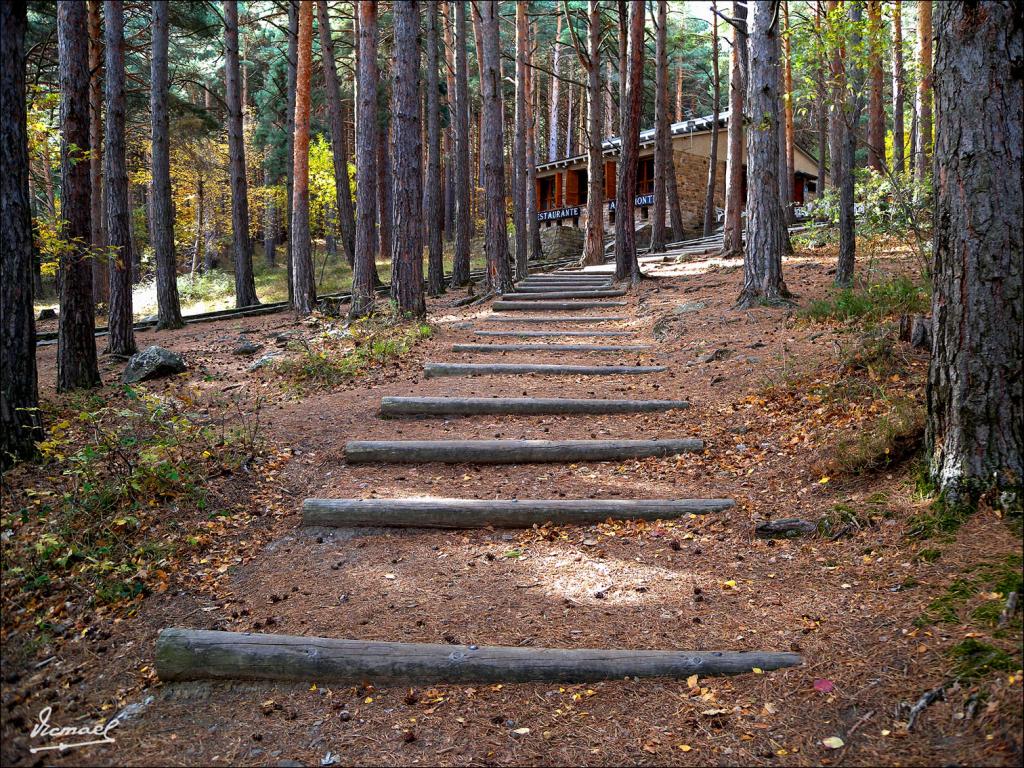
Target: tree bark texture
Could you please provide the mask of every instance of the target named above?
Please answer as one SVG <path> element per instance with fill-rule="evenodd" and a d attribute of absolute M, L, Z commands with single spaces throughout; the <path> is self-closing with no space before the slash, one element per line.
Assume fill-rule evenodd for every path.
<path fill-rule="evenodd" d="M 183 327 L 177 285 L 177 263 L 174 240 L 169 144 L 168 85 L 169 9 L 167 3 L 158 0 L 152 3 L 151 110 L 151 134 L 153 246 L 155 254 L 158 313 L 157 329 L 170 329 Z"/>
<path fill-rule="evenodd" d="M 97 366 L 90 243 L 91 184 L 89 164 L 83 161 L 83 151 L 89 146 L 89 68 L 86 6 L 80 3 L 58 3 L 57 8 L 58 70 L 60 91 L 61 179 L 62 198 L 61 215 L 62 236 L 67 244 L 60 255 L 58 339 L 58 391 L 99 386 L 101 382 Z"/>
<path fill-rule="evenodd" d="M 337 219 L 346 259 L 351 267 L 354 262 L 355 236 L 354 214 L 348 169 L 349 165 L 348 143 L 345 131 L 341 89 L 336 66 L 335 49 L 326 0 L 317 0 L 318 25 L 325 87 L 329 113 L 333 162 L 336 193 Z"/>
<path fill-rule="evenodd" d="M 883 104 L 884 77 L 883 72 L 882 17 L 881 0 L 868 0 L 867 6 L 869 23 L 868 32 L 870 65 L 869 70 L 870 90 L 868 114 L 868 167 L 882 173 L 885 160 L 885 112 Z"/>
<path fill-rule="evenodd" d="M 892 110 L 893 138 L 893 172 L 900 175 L 905 171 L 904 148 L 905 137 L 904 130 L 905 88 L 901 7 L 900 3 L 893 3 L 893 10 L 892 78 L 893 104 Z"/>
<path fill-rule="evenodd" d="M 447 116 L 447 123 L 444 133 L 443 165 L 444 173 L 444 223 L 443 232 L 445 241 L 454 243 L 455 229 L 455 167 L 454 158 L 455 146 L 454 125 L 455 111 L 454 107 L 455 87 L 455 57 L 454 24 L 452 4 L 449 0 L 441 0 L 442 36 L 442 45 L 445 79 L 445 108 Z"/>
<path fill-rule="evenodd" d="M 377 119 L 377 2 L 358 2 L 356 6 L 358 25 L 358 100 L 356 134 L 356 246 L 352 285 L 351 315 L 356 318 L 372 310 L 374 298 L 374 284 L 376 249 Z"/>
<path fill-rule="evenodd" d="M 718 155 L 718 130 L 720 103 L 719 46 L 718 31 L 717 2 L 712 2 L 713 15 L 712 20 L 712 85 L 713 103 L 712 107 L 713 123 L 713 130 L 711 146 L 704 208 L 703 235 L 707 238 L 714 230 L 716 222 L 714 196 L 717 177 Z M 791 111 L 787 110 L 787 121 L 791 122 Z M 680 239 L 680 233 L 674 233 L 676 239 Z"/>
<path fill-rule="evenodd" d="M 505 197 L 503 122 L 503 109 L 501 92 L 499 10 L 497 3 L 478 3 L 474 8 L 475 20 L 479 27 L 482 46 L 481 57 L 481 89 L 483 105 L 483 130 L 481 140 L 481 150 L 483 159 L 486 218 L 485 247 L 487 262 L 487 280 L 490 290 L 498 294 L 509 292 L 513 287 L 509 259 Z"/>
<path fill-rule="evenodd" d="M 785 227 L 779 202 L 779 123 L 782 117 L 779 109 L 778 32 L 773 0 L 755 0 L 750 4 L 749 61 L 747 97 L 749 121 L 747 140 L 747 161 L 749 184 L 747 207 L 747 244 L 744 262 L 744 285 L 738 301 L 739 307 L 748 307 L 760 303 L 776 303 L 788 296 L 782 273 L 782 232 Z"/>
<path fill-rule="evenodd" d="M 817 105 L 815 110 L 816 128 L 818 145 L 817 170 L 817 197 L 821 197 L 825 191 L 826 169 L 826 157 L 828 141 L 828 97 L 825 70 L 825 54 L 820 49 L 824 46 L 819 46 L 819 52 L 815 62 L 816 89 Z M 820 37 L 823 26 L 822 14 L 824 0 L 815 0 L 815 34 Z"/>
<path fill-rule="evenodd" d="M 394 5 L 394 49 L 392 99 L 391 103 L 393 146 L 389 154 L 393 156 L 393 245 L 391 257 L 394 268 L 391 292 L 401 313 L 422 319 L 426 313 L 423 285 L 423 256 L 422 161 L 420 106 L 420 55 L 419 32 L 420 9 L 418 0 L 409 0 Z M 430 224 L 436 229 L 438 224 L 436 217 Z"/>
<path fill-rule="evenodd" d="M 134 337 L 132 295 L 132 263 L 131 212 L 126 161 L 125 116 L 124 14 L 122 0 L 104 0 L 106 58 L 106 85 L 105 176 L 107 185 L 106 206 L 106 218 L 110 259 L 110 295 L 107 342 L 107 352 L 116 355 L 131 355 L 137 351 Z"/>
<path fill-rule="evenodd" d="M 228 111 L 228 134 L 233 236 L 233 251 L 236 308 L 260 303 L 256 294 L 252 262 L 253 249 L 249 231 L 249 211 L 243 128 L 243 111 L 239 57 L 238 6 L 237 0 L 224 0 L 223 6 L 225 21 L 225 88 Z"/>
<path fill-rule="evenodd" d="M 636 187 L 639 153 L 639 136 L 643 90 L 644 22 L 645 13 L 643 0 L 630 0 L 627 78 L 622 137 L 619 182 L 622 186 L 622 205 L 616 209 L 616 238 L 621 240 L 622 248 L 616 250 L 616 267 L 615 276 L 617 280 L 628 280 L 634 285 L 639 283 L 640 273 L 636 250 L 634 191 Z"/>
<path fill-rule="evenodd" d="M 667 0 L 657 0 L 656 7 L 655 85 L 655 139 L 654 162 L 654 202 L 651 217 L 651 233 L 649 250 L 655 253 L 664 251 L 666 242 L 665 221 L 665 213 L 667 201 L 666 188 L 666 153 L 672 151 L 670 138 L 666 141 L 667 135 L 670 131 L 670 124 L 668 116 L 668 75 L 667 36 Z M 673 233 L 678 239 L 679 233 Z"/>
<path fill-rule="evenodd" d="M 294 182 L 294 146 L 296 89 L 298 46 L 299 0 L 286 0 L 288 5 L 287 92 L 286 150 L 287 156 L 286 183 L 286 228 L 287 232 L 286 251 L 288 294 L 290 305 L 294 300 L 294 263 L 292 249 Z"/>
<path fill-rule="evenodd" d="M 513 223 L 515 231 L 515 279 L 520 280 L 526 277 L 528 270 L 527 171 L 526 166 L 527 100 L 526 85 L 528 30 L 525 3 L 515 3 L 515 113 L 512 159 Z"/>
<path fill-rule="evenodd" d="M 534 78 L 533 55 L 536 30 L 534 24 L 528 44 L 530 58 L 526 73 L 527 117 L 526 158 L 527 179 L 526 184 L 527 224 L 529 231 L 529 261 L 539 261 L 542 257 L 542 245 L 540 237 L 540 223 L 538 219 L 536 140 L 537 116 L 539 111 Z"/>
<path fill-rule="evenodd" d="M 432 296 L 438 296 L 444 293 L 444 271 L 442 237 L 442 226 L 444 219 L 442 209 L 442 198 L 440 104 L 439 51 L 439 0 L 427 0 L 426 8 L 427 12 L 425 106 L 427 147 L 427 170 L 424 188 L 424 216 L 426 227 L 428 258 L 428 293 Z"/>
<path fill-rule="evenodd" d="M 455 67 L 454 130 L 455 240 L 451 285 L 454 289 L 469 282 L 471 209 L 469 112 L 467 42 L 467 32 L 465 0 L 454 0 L 455 22 Z"/>
<path fill-rule="evenodd" d="M 931 0 L 919 0 L 918 5 L 918 79 L 917 102 L 918 130 L 916 168 L 917 180 L 923 180 L 931 169 L 932 133 L 932 4 Z"/>
<path fill-rule="evenodd" d="M 393 185 L 392 158 L 389 149 L 391 137 L 391 117 L 386 108 L 390 98 L 390 90 L 385 79 L 381 84 L 378 94 L 378 101 L 380 108 L 378 112 L 377 165 L 378 180 L 377 189 L 377 218 L 378 258 L 383 261 L 391 258 L 393 244 Z M 392 262 L 391 269 L 393 279 L 396 266 Z M 378 284 L 379 278 L 375 277 L 374 284 Z"/>
<path fill-rule="evenodd" d="M 312 33 L 313 11 L 311 3 L 305 2 L 299 5 L 298 47 L 297 52 L 294 151 L 293 158 L 294 176 L 291 237 L 293 265 L 292 307 L 300 315 L 309 315 L 316 306 L 315 272 L 312 258 L 309 216 L 309 163 Z"/>
<path fill-rule="evenodd" d="M 24 0 L 0 4 L 0 58 L 5 63 L 0 72 L 0 101 L 5 106 L 0 118 L 0 219 L 3 231 L 3 250 L 0 256 L 0 306 L 3 310 L 0 334 L 0 469 L 6 468 L 14 460 L 31 458 L 36 454 L 35 443 L 43 437 L 38 401 L 35 323 L 33 301 L 33 239 L 28 179 L 29 165 L 26 105 L 26 77 L 25 40 L 27 28 L 27 6 Z"/>
<path fill-rule="evenodd" d="M 848 111 L 849 105 L 844 46 L 841 40 L 836 40 L 831 55 L 831 78 L 832 82 L 831 105 L 829 116 L 829 148 L 832 183 L 839 191 L 839 251 L 835 281 L 836 286 L 847 287 L 852 284 L 855 262 L 854 180 L 852 161 L 851 142 L 855 139 L 851 135 Z M 830 0 L 829 5 L 831 19 L 836 21 L 837 0 Z"/>
<path fill-rule="evenodd" d="M 785 125 L 784 148 L 786 163 L 787 197 L 784 201 L 787 209 L 787 222 L 795 223 L 795 214 L 792 203 L 795 166 L 795 133 L 793 103 L 794 95 L 792 79 L 792 63 L 791 40 L 792 30 L 790 25 L 789 8 L 788 0 L 782 0 L 783 17 L 786 26 L 785 35 L 781 36 L 783 61 L 782 65 Z"/>
<path fill-rule="evenodd" d="M 102 0 L 88 0 L 87 6 L 88 12 L 90 85 L 89 93 L 90 109 L 90 168 L 91 200 L 91 243 L 93 250 L 92 266 L 94 303 L 98 304 L 108 301 L 109 294 L 108 260 L 106 254 L 106 239 L 103 200 L 103 93 L 104 86 L 103 59 L 104 54 L 101 15 Z"/>
<path fill-rule="evenodd" d="M 734 20 L 732 49 L 730 53 L 729 116 L 727 140 L 725 217 L 723 224 L 723 243 L 721 255 L 726 258 L 739 258 L 743 256 L 743 187 L 744 165 L 743 147 L 744 127 L 744 62 L 747 46 L 746 23 L 747 10 L 746 3 L 741 0 L 734 0 L 731 15 Z"/>
<path fill-rule="evenodd" d="M 928 409 L 927 446 L 933 479 L 951 499 L 973 500 L 993 488 L 992 504 L 1020 513 L 1024 461 L 1024 371 L 1021 364 L 1024 353 L 1024 258 L 1022 166 L 1024 92 L 1020 65 L 1024 51 L 1024 38 L 1019 3 L 1004 0 L 982 3 L 960 1 L 936 4 L 935 106 L 937 114 L 934 165 L 936 196 L 933 248 L 934 262 L 932 311 L 933 348 L 927 389 Z"/>
<path fill-rule="evenodd" d="M 548 123 L 548 149 L 547 153 L 549 162 L 559 159 L 559 113 L 560 91 L 560 70 L 561 40 L 563 21 L 563 16 L 558 13 L 556 31 L 552 46 L 549 102 Z"/>
<path fill-rule="evenodd" d="M 598 0 L 590 0 L 588 10 L 587 66 L 588 90 L 588 179 L 587 206 L 588 216 L 585 236 L 583 260 L 583 265 L 599 265 L 604 263 L 605 254 L 604 235 L 604 161 L 602 149 L 603 133 L 601 66 L 600 40 L 601 36 L 601 8 Z"/>
<path fill-rule="evenodd" d="M 269 191 L 266 197 L 264 229 L 264 254 L 265 262 L 268 267 L 276 267 L 276 250 L 278 234 L 276 196 L 273 191 Z M 273 184 L 269 166 L 269 155 L 264 168 L 264 187 L 270 190 Z"/>

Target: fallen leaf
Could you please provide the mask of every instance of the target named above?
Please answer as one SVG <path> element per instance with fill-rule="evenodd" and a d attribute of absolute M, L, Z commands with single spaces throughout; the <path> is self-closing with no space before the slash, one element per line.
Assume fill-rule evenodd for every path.
<path fill-rule="evenodd" d="M 687 683 L 688 687 L 692 689 L 698 687 L 698 674 L 693 674 L 687 678 Z"/>
<path fill-rule="evenodd" d="M 691 746 L 687 744 L 681 744 L 677 745 L 680 750 L 684 752 L 688 752 L 692 750 Z"/>
<path fill-rule="evenodd" d="M 515 729 L 512 732 L 518 735 L 526 735 L 530 733 L 530 728 L 526 727 Z"/>
<path fill-rule="evenodd" d="M 830 693 L 834 688 L 834 682 L 828 679 L 815 679 L 813 687 L 817 691 L 823 693 Z"/>
<path fill-rule="evenodd" d="M 845 746 L 845 742 L 841 738 L 834 736 L 828 737 L 822 740 L 822 744 L 829 749 L 839 749 Z"/>

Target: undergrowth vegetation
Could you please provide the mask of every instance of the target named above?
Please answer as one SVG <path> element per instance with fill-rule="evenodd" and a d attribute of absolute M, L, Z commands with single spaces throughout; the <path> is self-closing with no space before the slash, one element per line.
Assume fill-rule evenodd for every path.
<path fill-rule="evenodd" d="M 862 287 L 835 290 L 829 297 L 814 301 L 802 312 L 803 316 L 817 322 L 829 321 L 855 324 L 870 328 L 904 314 L 923 314 L 930 310 L 930 292 L 926 286 L 905 276 L 897 276 L 889 279 Z"/>

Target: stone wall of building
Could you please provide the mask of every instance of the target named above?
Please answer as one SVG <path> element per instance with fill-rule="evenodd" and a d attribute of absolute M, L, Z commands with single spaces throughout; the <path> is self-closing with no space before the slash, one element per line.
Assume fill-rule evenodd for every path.
<path fill-rule="evenodd" d="M 542 249 L 545 259 L 576 259 L 582 257 L 585 233 L 583 229 L 571 225 L 571 220 L 564 222 L 560 227 L 556 222 L 548 226 L 541 225 L 540 234 Z M 580 225 L 585 227 L 585 214 Z"/>
<path fill-rule="evenodd" d="M 703 230 L 704 201 L 707 189 L 707 179 L 710 159 L 676 149 L 674 153 L 674 161 L 679 201 L 685 229 L 682 237 L 699 236 Z M 718 170 L 716 174 L 715 203 L 717 207 L 724 208 L 725 202 L 725 184 L 726 164 L 724 159 L 718 162 Z"/>

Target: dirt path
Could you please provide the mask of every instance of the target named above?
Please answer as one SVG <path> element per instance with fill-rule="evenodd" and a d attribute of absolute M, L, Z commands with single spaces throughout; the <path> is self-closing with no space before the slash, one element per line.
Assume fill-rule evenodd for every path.
<path fill-rule="evenodd" d="M 914 732 L 905 732 L 906 711 L 896 708 L 945 680 L 948 648 L 964 636 L 958 625 L 914 626 L 926 605 L 970 564 L 1015 552 L 1016 544 L 994 518 L 976 516 L 937 560 L 920 560 L 905 539 L 903 520 L 920 509 L 907 466 L 843 482 L 822 482 L 815 404 L 799 401 L 768 414 L 764 393 L 804 371 L 834 364 L 838 333 L 775 309 L 733 310 L 738 273 L 704 268 L 669 269 L 628 297 L 629 306 L 593 312 L 626 318 L 600 327 L 635 334 L 612 343 L 650 343 L 653 349 L 614 358 L 616 363 L 668 365 L 667 372 L 638 377 L 488 377 L 425 379 L 420 371 L 425 360 L 609 364 L 613 356 L 575 353 L 452 354 L 451 344 L 484 341 L 470 330 L 487 326 L 488 309 L 453 310 L 450 298 L 431 305 L 432 338 L 421 343 L 388 374 L 328 392 L 272 401 L 267 432 L 292 458 L 265 478 L 253 510 L 271 541 L 255 556 L 216 575 L 207 588 L 149 598 L 130 627 L 116 627 L 102 675 L 71 684 L 85 702 L 149 671 L 156 631 L 164 625 L 383 640 L 537 646 L 800 651 L 805 666 L 761 675 L 691 681 L 612 681 L 584 686 L 537 684 L 432 687 L 425 689 L 256 684 L 153 685 L 143 712 L 117 729 L 115 745 L 48 756 L 63 764 L 154 764 L 363 765 L 692 764 L 1011 764 L 1020 756 L 1020 679 L 1004 675 L 986 686 L 987 703 L 965 720 L 966 683 L 927 710 Z M 298 523 L 304 497 L 385 497 L 416 495 L 480 498 L 736 498 L 735 509 L 674 522 L 535 529 L 459 531 L 304 529 Z M 342 457 L 345 439 L 603 439 L 702 437 L 706 452 L 662 459 L 570 465 L 347 465 Z M 689 410 L 612 416 L 485 416 L 380 420 L 375 413 L 382 395 L 686 399 Z M 878 514 L 876 523 L 837 539 L 762 540 L 752 535 L 756 522 L 781 517 L 819 518 L 838 503 Z M 825 293 L 825 254 L 787 261 L 787 284 L 805 299 Z M 237 376 L 248 387 L 263 387 L 262 374 Z M 833 752 L 821 740 L 838 735 L 847 746 Z M 66 691 L 56 695 L 55 708 L 67 712 Z M 213 330 L 195 330 L 208 345 Z"/>

